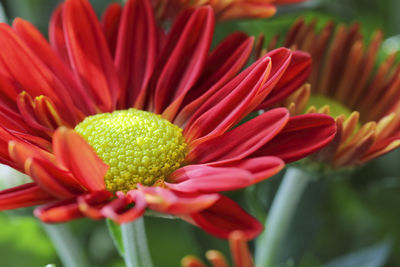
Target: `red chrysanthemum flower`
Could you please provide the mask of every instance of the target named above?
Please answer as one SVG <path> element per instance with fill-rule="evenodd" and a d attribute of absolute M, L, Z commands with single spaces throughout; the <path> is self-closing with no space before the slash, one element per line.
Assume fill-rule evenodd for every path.
<path fill-rule="evenodd" d="M 326 163 L 335 168 L 361 164 L 400 147 L 400 66 L 395 63 L 396 54 L 392 54 L 380 65 L 376 66 L 376 58 L 383 36 L 381 31 L 376 32 L 368 45 L 364 43 L 359 24 L 348 27 L 341 25 L 336 27 L 331 21 L 320 31 L 315 30 L 317 20 L 307 23 L 301 17 L 292 26 L 284 41 L 284 46 L 308 52 L 312 55 L 313 61 L 312 71 L 308 81 L 311 86 L 305 85 L 281 103 L 289 108 L 291 114 L 312 113 L 317 112 L 336 116 L 337 134 L 333 142 L 315 155 L 315 158 Z M 275 47 L 278 39 L 274 38 L 269 45 L 269 49 Z"/>
<path fill-rule="evenodd" d="M 308 0 L 151 0 L 152 4 L 156 11 L 156 15 L 159 20 L 164 20 L 175 17 L 182 9 L 189 7 L 199 7 L 209 5 L 214 9 L 217 20 L 225 20 L 245 18 L 267 18 L 273 16 L 277 11 L 277 5 L 282 5 L 300 3 Z"/>
<path fill-rule="evenodd" d="M 249 239 L 258 234 L 263 227 L 234 202 L 218 192 L 246 187 L 269 177 L 281 170 L 285 161 L 296 160 L 320 148 L 331 140 L 336 130 L 333 119 L 325 115 L 314 114 L 289 118 L 286 108 L 273 109 L 236 127 L 247 115 L 264 102 L 278 101 L 303 82 L 310 67 L 310 58 L 306 55 L 283 48 L 271 52 L 238 75 L 252 49 L 252 38 L 240 33 L 234 33 L 209 53 L 214 26 L 213 10 L 208 7 L 186 10 L 177 19 L 168 33 L 164 34 L 157 28 L 149 1 L 128 1 L 123 9 L 117 4 L 107 9 L 101 26 L 87 0 L 68 0 L 54 12 L 49 29 L 50 43 L 29 23 L 20 19 L 15 20 L 12 28 L 4 24 L 0 24 L 0 110 L 0 161 L 29 175 L 33 182 L 0 192 L 0 209 L 4 210 L 43 204 L 34 214 L 44 222 L 61 222 L 86 216 L 96 219 L 107 217 L 121 223 L 134 220 L 148 208 L 160 212 L 176 215 L 217 236 L 226 238 L 232 230 L 241 229 Z"/>
<path fill-rule="evenodd" d="M 246 237 L 243 232 L 239 231 L 233 231 L 229 236 L 229 242 L 232 259 L 235 267 L 254 267 L 254 262 L 251 254 L 248 247 Z M 208 250 L 205 256 L 212 265 L 212 267 L 229 267 L 227 261 L 222 253 L 216 250 Z M 201 260 L 196 257 L 192 256 L 187 256 L 182 259 L 182 267 L 207 267 Z"/>

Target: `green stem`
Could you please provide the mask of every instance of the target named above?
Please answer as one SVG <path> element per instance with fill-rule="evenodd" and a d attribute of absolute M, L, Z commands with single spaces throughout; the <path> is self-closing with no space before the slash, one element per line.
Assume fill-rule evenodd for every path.
<path fill-rule="evenodd" d="M 69 267 L 86 267 L 90 266 L 87 259 L 85 255 L 85 251 L 83 248 L 71 232 L 66 224 L 49 224 L 41 223 L 44 229 L 54 245 L 57 252 L 64 266 Z"/>
<path fill-rule="evenodd" d="M 151 258 L 148 247 L 144 223 L 144 219 L 142 217 L 132 222 L 121 225 L 122 237 L 124 248 L 124 259 L 127 267 L 152 267 L 152 263 Z"/>
<path fill-rule="evenodd" d="M 308 183 L 311 181 L 311 177 L 301 169 L 294 167 L 289 167 L 286 172 L 275 196 L 267 218 L 264 232 L 256 241 L 255 261 L 257 266 L 262 267 L 269 267 L 274 266 L 276 259 L 281 248 L 281 244 L 286 235 L 294 214 L 302 195 L 307 187 Z"/>

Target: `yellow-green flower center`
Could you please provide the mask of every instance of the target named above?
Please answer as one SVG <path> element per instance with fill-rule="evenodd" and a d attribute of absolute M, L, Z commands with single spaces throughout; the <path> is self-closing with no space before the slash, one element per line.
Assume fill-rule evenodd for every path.
<path fill-rule="evenodd" d="M 80 134 L 90 144 L 97 154 L 110 168 L 105 177 L 105 182 L 106 186 L 109 191 L 127 191 L 136 188 L 136 184 L 151 185 L 158 181 L 162 181 L 171 173 L 183 165 L 187 152 L 187 145 L 182 134 L 182 129 L 162 118 L 158 115 L 148 112 L 131 108 L 127 110 L 119 110 L 112 113 L 104 113 L 88 117 L 74 128 Z"/>
<path fill-rule="evenodd" d="M 338 116 L 342 115 L 342 114 L 346 116 L 346 118 L 349 117 L 352 112 L 352 111 L 341 103 L 329 97 L 322 95 L 318 95 L 312 94 L 309 99 L 308 101 L 308 105 L 305 110 L 312 106 L 316 107 L 318 110 L 326 105 L 330 107 L 330 115 L 335 118 Z"/>

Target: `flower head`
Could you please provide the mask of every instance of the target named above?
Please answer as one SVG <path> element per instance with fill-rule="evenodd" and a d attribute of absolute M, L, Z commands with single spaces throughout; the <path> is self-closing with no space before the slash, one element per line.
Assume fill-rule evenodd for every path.
<path fill-rule="evenodd" d="M 250 113 L 272 96 L 278 102 L 281 96 L 290 93 L 292 86 L 304 82 L 302 76 L 285 75 L 309 68 L 309 58 L 299 59 L 296 53 L 284 48 L 272 51 L 238 75 L 251 51 L 253 39 L 241 33 L 233 33 L 209 53 L 215 21 L 210 7 L 186 10 L 176 20 L 168 34 L 157 28 L 149 1 L 131 0 L 123 7 L 113 4 L 106 10 L 101 25 L 87 0 L 67 0 L 54 12 L 49 28 L 50 44 L 30 23 L 16 18 L 12 28 L 5 24 L 0 24 L 0 88 L 1 92 L 0 113 L 0 161 L 31 176 L 32 182 L 0 192 L 0 208 L 4 210 L 43 204 L 35 210 L 35 216 L 46 222 L 62 222 L 86 216 L 95 219 L 110 218 L 120 223 L 132 221 L 143 214 L 146 208 L 178 216 L 216 236 L 226 238 L 232 230 L 241 229 L 248 238 L 254 238 L 263 227 L 234 202 L 218 192 L 243 188 L 268 178 L 282 169 L 284 162 L 299 159 L 327 144 L 333 137 L 336 130 L 334 122 L 329 116 L 314 114 L 290 118 L 287 110 L 283 108 L 274 109 L 237 126 Z"/>
<path fill-rule="evenodd" d="M 183 9 L 189 7 L 199 7 L 208 5 L 212 7 L 215 11 L 216 18 L 219 20 L 226 20 L 244 18 L 267 18 L 275 15 L 277 9 L 276 5 L 281 5 L 298 3 L 308 1 L 306 0 L 189 0 L 151 0 L 156 10 L 157 19 L 163 20 L 174 17 Z"/>
<path fill-rule="evenodd" d="M 233 261 L 235 267 L 254 267 L 253 259 L 248 247 L 246 237 L 244 233 L 240 231 L 233 231 L 229 236 L 229 241 L 230 249 Z M 228 264 L 225 258 L 220 251 L 213 250 L 208 250 L 205 256 L 209 260 L 213 267 L 228 267 Z M 185 256 L 181 262 L 183 267 L 207 267 L 202 261 L 197 258 L 193 256 Z"/>
<path fill-rule="evenodd" d="M 373 35 L 371 41 L 368 45 L 364 42 L 358 23 L 349 28 L 343 25 L 335 27 L 332 22 L 326 24 L 320 32 L 315 29 L 317 20 L 307 23 L 300 18 L 292 27 L 284 42 L 284 46 L 301 50 L 311 53 L 313 60 L 312 72 L 308 81 L 310 85 L 305 85 L 281 103 L 290 109 L 292 114 L 309 113 L 319 112 L 335 116 L 338 129 L 337 134 L 333 142 L 315 155 L 317 159 L 327 162 L 335 168 L 363 163 L 395 149 L 400 146 L 400 67 L 394 64 L 396 54 L 390 55 L 384 62 L 376 66 L 376 58 L 382 39 L 382 32 L 378 31 Z M 268 47 L 275 47 L 276 39 Z"/>

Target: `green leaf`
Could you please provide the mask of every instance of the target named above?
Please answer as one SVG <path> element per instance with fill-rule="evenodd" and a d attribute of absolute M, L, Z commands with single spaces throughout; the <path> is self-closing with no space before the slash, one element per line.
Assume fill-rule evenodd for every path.
<path fill-rule="evenodd" d="M 392 241 L 388 240 L 384 241 L 364 249 L 359 250 L 346 255 L 340 257 L 322 266 L 325 267 L 357 267 L 361 266 L 366 267 L 379 267 L 384 265 L 387 260 L 389 255 L 392 248 Z"/>
<path fill-rule="evenodd" d="M 109 219 L 106 219 L 106 224 L 109 231 L 111 237 L 117 250 L 121 257 L 124 257 L 125 252 L 122 239 L 122 234 L 120 226 L 116 223 Z"/>

